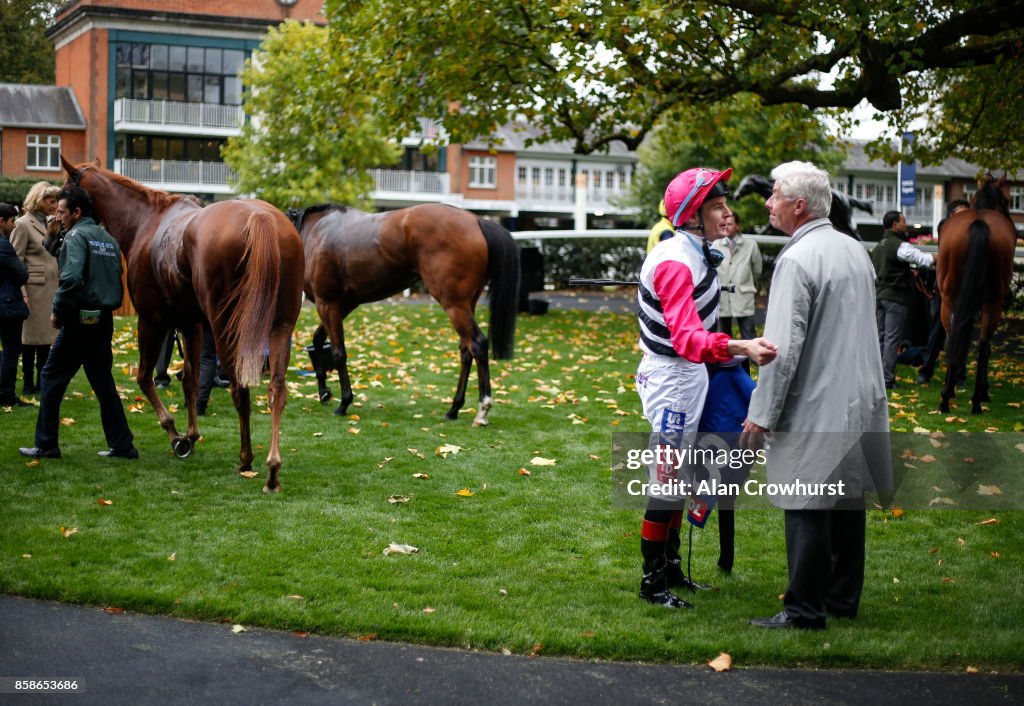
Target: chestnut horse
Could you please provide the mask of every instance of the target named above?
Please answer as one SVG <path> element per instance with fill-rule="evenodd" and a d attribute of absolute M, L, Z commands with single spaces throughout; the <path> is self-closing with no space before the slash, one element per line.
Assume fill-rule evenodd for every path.
<path fill-rule="evenodd" d="M 829 219 L 835 229 L 848 235 L 857 240 L 862 240 L 852 220 L 852 210 L 855 208 L 871 214 L 873 210 L 872 203 L 851 197 L 835 189 L 832 189 L 832 199 Z M 741 180 L 732 197 L 738 199 L 750 193 L 756 193 L 767 199 L 771 197 L 773 190 L 774 180 L 755 174 L 751 174 L 746 176 Z"/>
<path fill-rule="evenodd" d="M 936 274 L 941 296 L 941 320 L 948 335 L 946 351 L 948 368 L 939 408 L 943 412 L 950 412 L 949 400 L 955 396 L 955 370 L 964 370 L 972 335 L 975 316 L 980 312 L 980 334 L 978 344 L 975 387 L 972 397 L 972 414 L 982 413 L 981 403 L 989 401 L 988 388 L 988 365 L 991 349 L 990 340 L 1000 321 L 1012 278 L 1016 231 L 1009 214 L 1009 200 L 1002 190 L 1005 180 L 1005 174 L 997 180 L 990 174 L 985 176 L 972 200 L 972 207 L 950 216 L 943 224 L 936 264 Z"/>
<path fill-rule="evenodd" d="M 322 204 L 288 212 L 302 238 L 306 256 L 305 293 L 315 303 L 322 323 L 314 333 L 313 350 L 319 352 L 329 333 L 343 396 L 334 414 L 344 415 L 354 398 L 347 368 L 343 321 L 358 305 L 384 299 L 422 280 L 431 295 L 442 305 L 459 337 L 461 369 L 453 402 L 445 417 L 455 419 L 464 403 L 471 363 L 477 361 L 479 404 L 473 426 L 484 426 L 492 403 L 488 358 L 488 341 L 474 319 L 474 310 L 485 285 L 489 279 L 490 331 L 496 359 L 510 358 L 512 353 L 520 273 L 518 249 L 509 232 L 501 226 L 456 207 L 428 203 L 390 212 L 370 214 L 340 205 Z M 331 398 L 318 354 L 313 354 L 322 403 Z"/>
<path fill-rule="evenodd" d="M 139 367 L 137 381 L 169 437 L 176 456 L 187 457 L 199 435 L 196 412 L 199 363 L 204 319 L 211 323 L 218 355 L 231 383 L 231 395 L 240 419 L 241 442 L 239 472 L 251 470 L 254 457 L 251 445 L 249 387 L 261 382 L 265 350 L 269 347 L 270 381 L 268 391 L 273 420 L 265 492 L 279 492 L 278 472 L 282 463 L 279 449 L 280 421 L 286 398 L 285 378 L 290 352 L 290 339 L 301 307 L 303 259 L 302 243 L 292 224 L 274 207 L 260 200 L 234 200 L 215 203 L 204 208 L 190 198 L 149 189 L 134 181 L 101 168 L 98 163 L 73 166 L 61 158 L 69 183 L 84 187 L 93 199 L 95 216 L 118 241 L 127 264 L 126 281 L 138 318 Z M 157 393 L 151 374 L 167 333 L 175 327 L 185 339 L 183 385 L 188 413 L 187 435 L 178 434 L 173 419 Z"/>

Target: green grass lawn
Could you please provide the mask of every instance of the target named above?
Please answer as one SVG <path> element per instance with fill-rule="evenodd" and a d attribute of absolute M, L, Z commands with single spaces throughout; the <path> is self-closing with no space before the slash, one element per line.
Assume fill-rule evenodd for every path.
<path fill-rule="evenodd" d="M 747 619 L 777 613 L 786 579 L 782 513 L 774 509 L 738 511 L 736 567 L 731 577 L 718 576 L 716 516 L 695 537 L 694 576 L 720 588 L 692 597 L 696 610 L 675 613 L 638 600 L 640 512 L 612 505 L 611 433 L 646 429 L 632 381 L 637 359 L 633 316 L 565 310 L 520 319 L 515 360 L 492 362 L 496 401 L 488 428 L 471 428 L 475 386 L 459 421 L 444 421 L 458 372 L 455 337 L 438 306 L 385 303 L 357 309 L 346 325 L 357 403 L 343 419 L 318 403 L 303 347 L 311 338 L 315 315 L 305 308 L 297 333 L 282 435 L 282 494 L 261 493 L 270 416 L 254 414 L 254 439 L 260 475 L 252 479 L 237 476 L 237 420 L 227 391 L 215 389 L 195 454 L 178 461 L 128 373 L 136 356 L 131 319 L 118 321 L 116 378 L 123 391 L 141 457 L 138 461 L 99 459 L 104 443 L 96 405 L 83 374 L 76 378 L 62 408 L 61 459 L 31 463 L 17 455 L 17 446 L 32 446 L 35 413 L 28 409 L 1 411 L 0 467 L 6 491 L 0 501 L 0 590 L 27 596 L 300 631 L 547 655 L 700 663 L 728 651 L 738 665 L 1016 670 L 1024 666 L 1024 514 L 1021 510 L 893 509 L 869 510 L 867 580 L 859 619 L 831 622 L 827 632 L 764 632 L 747 626 Z M 934 414 L 939 384 L 915 388 L 912 368 L 899 369 L 905 385 L 892 396 L 892 428 L 905 431 L 995 430 L 1019 438 L 1024 364 L 996 348 L 989 413 L 974 418 L 965 399 L 951 415 Z M 414 545 L 418 554 L 384 556 L 389 543 Z M 1000 481 L 1008 496 L 1020 482 L 1011 474 Z M 177 382 L 164 398 L 184 406 Z M 459 447 L 442 458 L 437 448 Z M 266 410 L 264 387 L 257 402 Z"/>

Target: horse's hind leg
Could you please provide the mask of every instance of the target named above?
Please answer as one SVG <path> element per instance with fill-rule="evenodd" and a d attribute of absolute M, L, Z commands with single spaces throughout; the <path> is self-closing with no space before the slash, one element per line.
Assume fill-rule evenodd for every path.
<path fill-rule="evenodd" d="M 164 405 L 157 392 L 152 376 L 158 354 L 166 338 L 168 330 L 162 326 L 154 325 L 147 319 L 140 316 L 138 326 L 139 368 L 136 379 L 140 389 L 153 408 L 156 414 L 160 425 L 168 435 L 173 449 L 182 437 L 177 432 L 173 418 Z"/>
<path fill-rule="evenodd" d="M 982 310 L 978 346 L 977 364 L 975 389 L 972 398 L 972 413 L 977 414 L 982 413 L 981 402 L 990 402 L 988 378 L 988 368 L 991 351 L 991 336 L 1001 319 L 1002 313 L 999 304 L 994 305 L 986 303 Z"/>
<path fill-rule="evenodd" d="M 184 343 L 184 366 L 182 384 L 187 410 L 188 420 L 187 441 L 189 446 L 193 447 L 199 436 L 197 416 L 197 405 L 201 354 L 203 331 L 203 325 L 197 323 L 183 331 Z M 175 448 L 176 453 L 185 448 L 182 441 Z"/>
<path fill-rule="evenodd" d="M 327 340 L 327 332 L 322 323 L 316 329 L 312 340 L 313 352 L 312 358 L 318 389 L 318 398 L 321 404 L 325 404 L 332 399 L 333 395 L 327 383 L 327 371 L 321 364 L 321 359 L 320 355 L 323 345 Z"/>
<path fill-rule="evenodd" d="M 236 472 L 251 471 L 254 458 L 251 442 L 251 431 L 250 426 L 251 404 L 249 388 L 241 386 L 237 381 L 237 374 L 233 366 L 227 370 L 231 384 L 231 397 L 239 417 L 240 431 L 240 449 L 239 456 L 240 462 Z"/>
<path fill-rule="evenodd" d="M 270 356 L 269 361 L 271 377 L 268 386 L 268 396 L 271 409 L 271 421 L 272 425 L 270 447 L 266 462 L 268 473 L 264 493 L 280 492 L 281 488 L 278 476 L 282 463 L 279 446 L 281 416 L 286 403 L 287 392 L 285 379 L 290 353 L 290 328 L 277 328 L 270 335 Z"/>
<path fill-rule="evenodd" d="M 472 426 L 484 426 L 488 424 L 487 415 L 492 405 L 489 374 L 488 351 L 489 346 L 488 341 L 474 320 L 469 308 L 446 307 L 447 312 L 460 338 L 460 358 L 461 368 L 457 387 L 451 408 L 445 416 L 450 420 L 456 419 L 459 411 L 464 404 L 471 364 L 475 360 L 477 364 L 479 393 L 479 407 Z"/>
<path fill-rule="evenodd" d="M 345 415 L 354 398 L 347 365 L 347 353 L 345 345 L 343 321 L 354 308 L 349 306 L 324 304 L 322 299 L 317 301 L 317 309 L 323 325 L 327 330 L 330 337 L 341 390 L 341 401 L 333 414 L 340 416 Z"/>

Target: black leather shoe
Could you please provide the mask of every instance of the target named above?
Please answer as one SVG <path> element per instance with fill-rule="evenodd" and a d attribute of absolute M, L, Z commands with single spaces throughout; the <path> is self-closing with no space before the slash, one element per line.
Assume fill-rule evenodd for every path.
<path fill-rule="evenodd" d="M 228 388 L 230 385 L 230 381 L 219 377 L 220 376 L 215 376 L 213 382 L 213 386 L 219 388 Z"/>
<path fill-rule="evenodd" d="M 98 456 L 106 458 L 117 457 L 115 458 L 138 459 L 139 455 L 136 447 L 132 446 L 125 450 L 121 450 L 109 449 L 105 451 L 96 452 Z"/>
<path fill-rule="evenodd" d="M 654 592 L 641 590 L 639 594 L 640 598 L 649 603 L 672 609 L 693 608 L 692 604 L 682 599 L 666 589 Z"/>
<path fill-rule="evenodd" d="M 19 453 L 23 456 L 31 458 L 45 458 L 58 459 L 62 457 L 59 448 L 47 449 L 43 449 L 36 447 L 19 447 Z"/>
<path fill-rule="evenodd" d="M 767 618 L 756 618 L 749 621 L 749 625 L 765 628 L 802 629 L 821 630 L 825 628 L 826 624 L 824 618 L 814 619 L 807 619 L 792 617 L 784 610 L 774 616 Z"/>

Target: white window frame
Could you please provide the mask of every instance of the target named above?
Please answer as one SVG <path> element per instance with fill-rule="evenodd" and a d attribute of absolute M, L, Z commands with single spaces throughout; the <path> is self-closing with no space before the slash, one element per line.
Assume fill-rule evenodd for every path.
<path fill-rule="evenodd" d="M 28 134 L 26 138 L 26 169 L 42 171 L 60 171 L 61 136 L 53 134 Z M 40 164 L 40 156 L 46 154 L 46 163 Z M 52 165 L 47 162 L 53 161 Z"/>
<path fill-rule="evenodd" d="M 497 158 L 489 156 L 471 156 L 469 160 L 469 182 L 468 186 L 472 188 L 481 188 L 496 189 L 497 173 Z"/>
<path fill-rule="evenodd" d="M 1010 189 L 1010 195 L 1009 208 L 1011 212 L 1024 212 L 1024 186 L 1012 186 Z"/>

